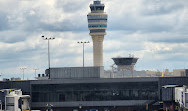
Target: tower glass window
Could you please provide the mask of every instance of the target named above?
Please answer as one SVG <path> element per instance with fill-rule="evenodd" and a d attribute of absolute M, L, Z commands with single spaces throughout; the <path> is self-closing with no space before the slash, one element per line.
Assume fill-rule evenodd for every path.
<path fill-rule="evenodd" d="M 90 33 L 104 33 L 106 31 L 103 29 L 98 30 L 100 29 L 98 29 L 96 30 L 90 30 Z"/>
<path fill-rule="evenodd" d="M 100 4 L 102 2 L 100 1 L 94 1 L 94 4 Z"/>
<path fill-rule="evenodd" d="M 106 29 L 107 25 L 105 24 L 89 24 L 88 26 L 89 28 L 93 28 L 102 27 L 100 28 L 105 27 Z"/>
<path fill-rule="evenodd" d="M 103 19 L 107 19 L 107 15 L 88 15 L 88 19 L 100 19 L 98 20 Z"/>
<path fill-rule="evenodd" d="M 90 11 L 94 11 L 94 6 L 93 6 L 89 8 L 92 10 Z"/>
<path fill-rule="evenodd" d="M 98 6 L 97 5 L 96 10 L 104 10 L 104 7 L 100 6 Z"/>
<path fill-rule="evenodd" d="M 105 22 L 106 24 L 107 20 L 107 19 L 102 20 L 100 19 L 94 19 L 90 20 L 89 18 L 88 22 L 90 23 L 101 22 Z"/>

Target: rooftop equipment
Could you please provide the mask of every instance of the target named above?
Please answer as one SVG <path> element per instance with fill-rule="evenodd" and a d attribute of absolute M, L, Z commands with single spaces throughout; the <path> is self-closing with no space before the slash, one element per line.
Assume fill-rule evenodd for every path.
<path fill-rule="evenodd" d="M 115 58 L 112 58 L 115 64 L 116 66 L 117 64 L 117 70 L 120 71 L 134 71 L 134 67 L 137 62 L 138 58 L 132 57 L 119 57 Z"/>

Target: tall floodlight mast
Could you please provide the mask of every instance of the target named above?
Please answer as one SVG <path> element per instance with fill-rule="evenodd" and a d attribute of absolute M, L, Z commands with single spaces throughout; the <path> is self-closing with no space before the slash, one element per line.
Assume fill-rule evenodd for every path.
<path fill-rule="evenodd" d="M 103 66 L 103 45 L 104 35 L 106 35 L 107 21 L 107 15 L 104 11 L 104 9 L 105 5 L 100 3 L 102 2 L 98 0 L 97 0 L 92 3 L 94 4 L 90 4 L 90 8 L 91 12 L 87 15 L 88 21 L 88 27 L 90 31 L 89 35 L 90 34 L 91 35 L 93 42 L 93 60 L 94 66 Z"/>

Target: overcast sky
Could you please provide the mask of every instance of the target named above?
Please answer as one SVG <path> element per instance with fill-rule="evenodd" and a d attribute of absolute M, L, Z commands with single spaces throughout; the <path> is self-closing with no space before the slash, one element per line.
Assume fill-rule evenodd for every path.
<path fill-rule="evenodd" d="M 51 67 L 73 67 L 82 66 L 82 46 L 76 42 L 79 41 L 92 41 L 87 26 L 87 15 L 89 11 L 89 5 L 93 0 L 0 0 L 0 72 L 4 75 L 1 77 L 22 77 L 20 67 L 27 67 L 27 70 L 25 70 L 26 78 L 34 78 L 34 72 L 33 68 L 39 68 L 38 73 L 44 73 L 44 70 L 48 67 L 47 54 L 47 41 L 42 40 L 41 36 L 43 35 L 47 37 L 55 37 L 56 39 L 51 42 Z M 108 23 L 107 34 L 104 41 L 104 63 L 105 69 L 109 69 L 113 62 L 111 58 L 119 56 L 124 57 L 128 56 L 133 53 L 136 57 L 140 57 L 136 66 L 137 70 L 147 69 L 154 70 L 162 70 L 167 68 L 171 70 L 176 69 L 188 68 L 188 4 L 187 0 L 101 0 L 106 5 L 105 10 L 108 15 Z M 92 51 L 92 43 L 85 45 L 85 62 L 86 66 L 92 66 L 93 62 Z"/>

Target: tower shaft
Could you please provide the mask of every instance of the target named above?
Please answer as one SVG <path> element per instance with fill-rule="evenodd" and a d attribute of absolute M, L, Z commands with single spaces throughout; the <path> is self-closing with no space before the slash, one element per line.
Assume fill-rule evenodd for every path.
<path fill-rule="evenodd" d="M 103 66 L 103 45 L 104 35 L 94 35 L 92 36 L 93 44 L 93 54 L 94 66 Z"/>

